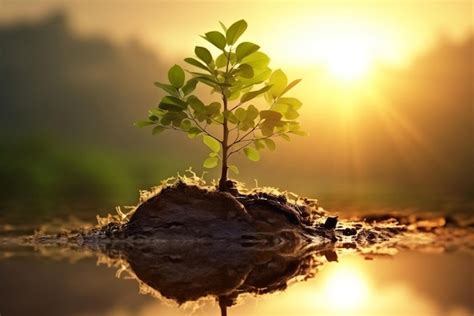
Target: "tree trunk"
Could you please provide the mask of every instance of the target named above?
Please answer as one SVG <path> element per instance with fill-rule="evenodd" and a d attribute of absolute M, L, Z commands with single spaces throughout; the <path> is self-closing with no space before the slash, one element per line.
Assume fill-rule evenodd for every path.
<path fill-rule="evenodd" d="M 228 120 L 226 115 L 224 115 L 223 122 L 223 130 L 222 153 L 222 159 L 221 164 L 222 162 L 221 171 L 221 176 L 219 182 L 219 190 L 223 191 L 227 191 L 228 189 L 227 182 L 228 164 L 227 160 L 228 152 L 228 139 L 229 133 L 228 124 Z M 223 98 L 224 114 L 225 112 L 226 114 L 228 105 L 227 104 L 227 97 L 223 94 Z"/>
<path fill-rule="evenodd" d="M 219 190 L 222 191 L 227 191 L 228 188 L 227 183 L 227 174 L 228 170 L 227 161 L 227 150 L 224 150 L 223 148 L 223 154 L 221 172 L 221 176 L 219 182 Z"/>

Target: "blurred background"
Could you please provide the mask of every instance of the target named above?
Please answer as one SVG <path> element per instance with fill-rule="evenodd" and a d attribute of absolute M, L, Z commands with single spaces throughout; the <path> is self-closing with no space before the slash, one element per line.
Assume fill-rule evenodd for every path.
<path fill-rule="evenodd" d="M 71 215 L 85 219 L 114 211 L 115 205 L 136 205 L 139 190 L 146 189 L 191 166 L 200 175 L 206 150 L 202 144 L 175 132 L 153 137 L 149 130 L 135 128 L 132 123 L 146 117 L 148 109 L 157 105 L 161 95 L 152 82 L 166 78 L 167 68 L 176 63 L 186 67 L 183 58 L 193 55 L 194 46 L 206 44 L 198 35 L 219 28 L 218 20 L 228 25 L 243 17 L 250 26 L 243 39 L 258 43 L 272 59 L 270 67 L 284 69 L 291 79 L 304 79 L 291 93 L 303 101 L 301 120 L 310 137 L 294 137 L 291 142 L 278 141 L 276 153 L 264 152 L 259 163 L 246 162 L 243 156 L 236 159 L 242 173 L 237 178 L 253 188 L 256 178 L 259 185 L 274 186 L 318 199 L 324 208 L 339 212 L 385 210 L 451 211 L 469 212 L 474 209 L 473 139 L 474 65 L 473 5 L 471 1 L 357 1 L 272 2 L 268 1 L 168 2 L 140 0 L 104 1 L 0 0 L 0 219 L 16 221 L 26 217 L 35 220 Z M 217 172 L 206 173 L 207 179 L 217 178 Z"/>

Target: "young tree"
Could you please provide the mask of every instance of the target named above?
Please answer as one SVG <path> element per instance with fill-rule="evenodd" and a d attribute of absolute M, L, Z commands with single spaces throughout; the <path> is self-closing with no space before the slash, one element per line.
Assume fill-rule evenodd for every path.
<path fill-rule="evenodd" d="M 191 138 L 201 137 L 203 142 L 211 150 L 203 165 L 206 168 L 216 168 L 220 161 L 221 170 L 219 189 L 224 191 L 228 189 L 228 169 L 238 174 L 238 167 L 229 164 L 229 159 L 236 153 L 243 152 L 250 161 L 260 160 L 260 150 L 267 148 L 273 151 L 276 147 L 274 139 L 278 137 L 290 141 L 290 134 L 305 135 L 297 121 L 298 111 L 302 104 L 298 99 L 286 96 L 287 92 L 300 82 L 300 78 L 289 83 L 286 76 L 281 69 L 273 71 L 268 67 L 270 60 L 267 55 L 259 51 L 260 47 L 252 42 L 237 42 L 248 26 L 245 20 L 239 20 L 227 28 L 224 24 L 220 23 L 224 32 L 214 31 L 207 32 L 201 37 L 217 48 L 218 54 L 216 59 L 207 47 L 196 46 L 194 51 L 197 58 L 187 58 L 183 61 L 199 69 L 196 71 L 187 71 L 192 77 L 187 81 L 184 70 L 176 64 L 168 70 L 169 83 L 154 82 L 156 86 L 162 89 L 167 95 L 162 98 L 158 106 L 149 111 L 148 120 L 136 123 L 139 127 L 153 126 L 152 134 L 157 134 L 167 129 L 185 132 Z M 207 104 L 193 93 L 198 83 L 211 87 L 211 94 L 218 94 L 219 100 Z M 267 102 L 260 102 L 261 96 Z"/>

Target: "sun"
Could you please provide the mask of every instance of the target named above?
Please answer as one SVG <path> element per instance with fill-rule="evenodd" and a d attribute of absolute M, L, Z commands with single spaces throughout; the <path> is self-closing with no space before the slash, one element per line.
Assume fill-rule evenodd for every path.
<path fill-rule="evenodd" d="M 336 84 L 340 83 L 357 85 L 365 80 L 369 75 L 378 61 L 391 60 L 396 42 L 390 32 L 382 26 L 375 25 L 368 19 L 355 19 L 350 17 L 329 16 L 305 22 L 296 23 L 294 28 L 288 30 L 284 37 L 288 38 L 277 51 L 282 52 L 286 58 L 298 64 L 304 64 L 315 65 L 318 70 L 324 70 L 329 77 L 330 81 Z M 279 37 L 284 36 L 278 33 Z"/>
<path fill-rule="evenodd" d="M 323 63 L 328 73 L 335 78 L 344 81 L 349 81 L 360 80 L 369 73 L 375 61 L 376 44 L 373 37 L 368 33 L 355 29 L 336 29 L 326 34 L 326 36 L 320 39 L 319 52 L 319 57 Z"/>
<path fill-rule="evenodd" d="M 368 286 L 366 281 L 360 273 L 354 268 L 341 267 L 331 272 L 333 272 L 328 278 L 324 290 L 325 297 L 328 304 L 332 309 L 339 310 L 352 310 L 364 304 L 368 297 Z"/>
<path fill-rule="evenodd" d="M 360 80 L 369 72 L 374 59 L 368 45 L 361 38 L 351 37 L 340 37 L 332 39 L 326 44 L 322 58 L 328 73 L 335 78 L 340 80 L 347 81 Z"/>

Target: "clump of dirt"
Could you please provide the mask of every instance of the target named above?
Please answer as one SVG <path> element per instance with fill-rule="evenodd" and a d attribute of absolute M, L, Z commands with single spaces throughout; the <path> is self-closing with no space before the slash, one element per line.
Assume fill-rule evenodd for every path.
<path fill-rule="evenodd" d="M 334 240 L 333 229 L 326 229 L 318 224 L 327 219 L 326 213 L 313 201 L 303 199 L 292 201 L 284 194 L 278 194 L 261 191 L 244 192 L 236 189 L 232 193 L 224 192 L 208 187 L 178 181 L 174 184 L 164 187 L 156 194 L 141 204 L 115 234 L 123 238 L 188 239 L 236 240 L 259 241 L 265 240 L 269 242 L 278 238 L 295 241 L 300 239 L 323 238 L 329 240 Z"/>
<path fill-rule="evenodd" d="M 288 192 L 283 192 L 274 188 L 262 188 L 246 189 L 242 183 L 228 181 L 229 192 L 220 192 L 215 184 L 209 184 L 191 172 L 186 175 L 168 179 L 150 191 L 142 191 L 140 204 L 127 213 L 118 209 L 118 215 L 99 220 L 100 226 L 96 229 L 79 232 L 81 242 L 95 242 L 99 240 L 110 242 L 146 242 L 150 240 L 207 241 L 222 241 L 235 242 L 245 245 L 279 249 L 292 244 L 289 248 L 295 247 L 295 244 L 321 244 L 332 243 L 337 249 L 353 249 L 365 254 L 392 254 L 401 249 L 425 249 L 434 245 L 448 249 L 455 247 L 466 249 L 474 249 L 472 216 L 462 220 L 452 216 L 435 216 L 388 213 L 359 215 L 355 217 L 341 219 L 324 211 L 314 199 L 303 198 Z M 464 236 L 462 243 L 453 236 Z"/>

